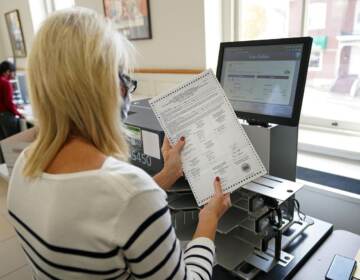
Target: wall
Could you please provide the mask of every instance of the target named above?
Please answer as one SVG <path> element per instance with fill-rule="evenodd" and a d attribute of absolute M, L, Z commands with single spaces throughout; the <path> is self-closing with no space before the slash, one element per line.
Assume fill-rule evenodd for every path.
<path fill-rule="evenodd" d="M 179 83 L 184 82 L 189 79 L 194 75 L 192 74 L 150 74 L 136 73 L 135 78 L 138 82 L 137 88 L 133 97 L 135 99 L 140 99 L 147 98 L 163 94 L 170 89 L 176 87 Z"/>
<path fill-rule="evenodd" d="M 204 0 L 199 0 L 195 1 L 191 0 L 152 0 L 150 4 L 150 8 L 152 31 L 152 39 L 133 41 L 133 43 L 138 52 L 136 68 L 165 69 L 204 69 L 206 66 L 205 43 Z M 136 93 L 143 96 L 153 96 L 159 94 L 191 76 L 192 75 L 150 74 L 139 74 L 135 76 L 139 81 L 139 88 Z M 34 27 L 31 18 L 31 12 L 35 15 L 39 6 L 39 0 L 31 0 L 31 7 L 29 7 L 29 0 L 14 0 L 10 1 L 0 1 L 0 14 L 15 9 L 19 9 L 24 33 L 27 52 L 29 52 L 34 34 Z M 11 45 L 3 16 L 0 22 L 0 58 L 5 59 L 12 56 Z M 76 5 L 90 8 L 104 15 L 103 0 L 75 0 Z M 18 68 L 25 68 L 26 64 L 26 59 L 17 59 Z"/>
<path fill-rule="evenodd" d="M 28 0 L 1 0 L 0 3 L 0 46 L 1 50 L 0 55 L 0 59 L 3 60 L 9 57 L 12 57 L 12 51 L 8 32 L 5 20 L 4 13 L 17 9 L 19 10 L 20 18 L 22 25 L 23 32 L 25 40 L 26 50 L 29 51 L 32 41 L 34 35 L 33 28 Z M 26 62 L 26 58 L 17 58 L 17 66 L 24 69 Z"/>
<path fill-rule="evenodd" d="M 188 69 L 197 68 L 206 68 L 205 53 L 205 41 L 204 12 L 203 1 L 199 0 L 196 1 L 192 0 L 158 0 L 151 2 L 152 6 L 151 14 L 152 20 L 153 40 L 149 41 L 140 41 L 135 44 L 141 55 L 139 62 L 140 67 L 177 68 L 184 68 Z"/>
<path fill-rule="evenodd" d="M 6 53 L 4 43 L 5 38 L 6 38 L 5 36 L 9 37 L 8 36 L 7 34 L 3 34 L 3 30 L 2 25 L 3 27 L 3 22 L 0 22 L 0 61 L 1 61 L 6 57 Z"/>
<path fill-rule="evenodd" d="M 204 4 L 203 0 L 150 0 L 150 8 L 152 32 L 152 40 L 146 40 L 132 41 L 139 53 L 138 58 L 138 68 L 144 68 L 183 69 L 202 69 L 206 67 L 205 52 L 205 34 L 204 11 Z M 103 14 L 102 0 L 75 0 L 76 5 L 92 8 Z"/>
<path fill-rule="evenodd" d="M 75 5 L 78 6 L 86 7 L 94 10 L 102 14 L 104 13 L 103 6 L 103 1 L 101 0 L 75 0 Z"/>
<path fill-rule="evenodd" d="M 138 53 L 136 68 L 159 69 L 203 69 L 206 67 L 205 40 L 204 0 L 150 0 L 150 7 L 152 35 L 152 40 L 140 40 L 132 41 Z M 191 77 L 193 75 L 185 74 L 152 74 L 154 73 L 142 74 L 139 73 L 134 76 L 138 81 L 138 88 L 136 91 L 136 97 L 151 97 L 162 93 Z M 75 5 L 91 8 L 104 15 L 102 0 L 75 0 Z"/>
<path fill-rule="evenodd" d="M 150 6 L 151 20 L 153 39 L 149 40 L 132 41 L 139 53 L 137 67 L 143 68 L 184 69 L 202 69 L 206 67 L 205 50 L 204 2 L 200 0 L 195 1 L 191 0 L 151 0 Z M 0 3 L 0 11 L 2 14 L 13 9 L 19 9 L 24 33 L 27 50 L 29 51 L 34 34 L 33 25 L 28 0 L 2 0 Z M 6 26 L 4 17 L 1 17 L 0 26 L 0 58 L 4 59 L 12 55 L 11 47 Z M 76 5 L 91 8 L 103 14 L 103 7 L 102 0 L 75 0 Z M 25 67 L 25 59 L 19 59 L 18 62 L 19 67 Z"/>

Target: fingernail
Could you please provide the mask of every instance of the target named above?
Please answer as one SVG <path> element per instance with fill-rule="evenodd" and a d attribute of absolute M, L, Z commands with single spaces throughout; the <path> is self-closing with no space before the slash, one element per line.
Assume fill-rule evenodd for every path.
<path fill-rule="evenodd" d="M 185 140 L 185 137 L 183 136 L 181 136 L 180 140 L 183 141 Z"/>
<path fill-rule="evenodd" d="M 220 177 L 218 175 L 216 178 L 216 181 L 220 181 Z"/>

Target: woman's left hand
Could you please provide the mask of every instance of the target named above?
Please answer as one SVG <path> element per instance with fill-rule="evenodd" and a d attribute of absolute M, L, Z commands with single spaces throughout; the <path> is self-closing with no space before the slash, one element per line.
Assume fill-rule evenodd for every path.
<path fill-rule="evenodd" d="M 181 152 L 185 144 L 185 138 L 181 137 L 179 141 L 172 147 L 167 137 L 165 137 L 163 143 L 162 147 L 161 149 L 164 161 L 164 166 L 162 170 L 158 174 L 154 176 L 154 180 L 158 183 L 159 186 L 166 190 L 170 188 L 183 174 L 181 158 Z"/>

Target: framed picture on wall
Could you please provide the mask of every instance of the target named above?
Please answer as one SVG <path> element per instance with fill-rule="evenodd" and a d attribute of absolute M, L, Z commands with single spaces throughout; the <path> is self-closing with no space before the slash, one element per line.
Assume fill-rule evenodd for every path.
<path fill-rule="evenodd" d="M 26 51 L 25 42 L 24 38 L 20 19 L 19 12 L 18 10 L 15 10 L 5 13 L 5 18 L 9 34 L 11 45 L 13 51 L 14 57 L 26 57 Z"/>
<path fill-rule="evenodd" d="M 149 0 L 103 0 L 104 9 L 105 15 L 113 20 L 116 24 L 118 28 L 129 40 L 152 39 L 150 16 Z"/>

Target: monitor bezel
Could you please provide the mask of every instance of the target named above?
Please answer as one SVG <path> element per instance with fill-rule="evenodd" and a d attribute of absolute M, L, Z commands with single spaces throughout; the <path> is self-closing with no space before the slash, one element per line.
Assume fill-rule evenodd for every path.
<path fill-rule="evenodd" d="M 270 123 L 291 126 L 298 126 L 300 117 L 302 104 L 306 81 L 311 50 L 313 38 L 311 37 L 292 37 L 294 38 L 274 39 L 246 41 L 232 42 L 224 42 L 220 43 L 219 55 L 216 75 L 219 82 L 221 83 L 221 76 L 224 52 L 226 48 L 239 47 L 265 46 L 282 45 L 290 45 L 303 44 L 303 51 L 300 64 L 299 72 L 299 76 L 295 93 L 295 98 L 291 117 L 283 117 L 263 114 L 237 111 L 235 110 L 237 117 L 249 121 L 263 123 Z"/>

